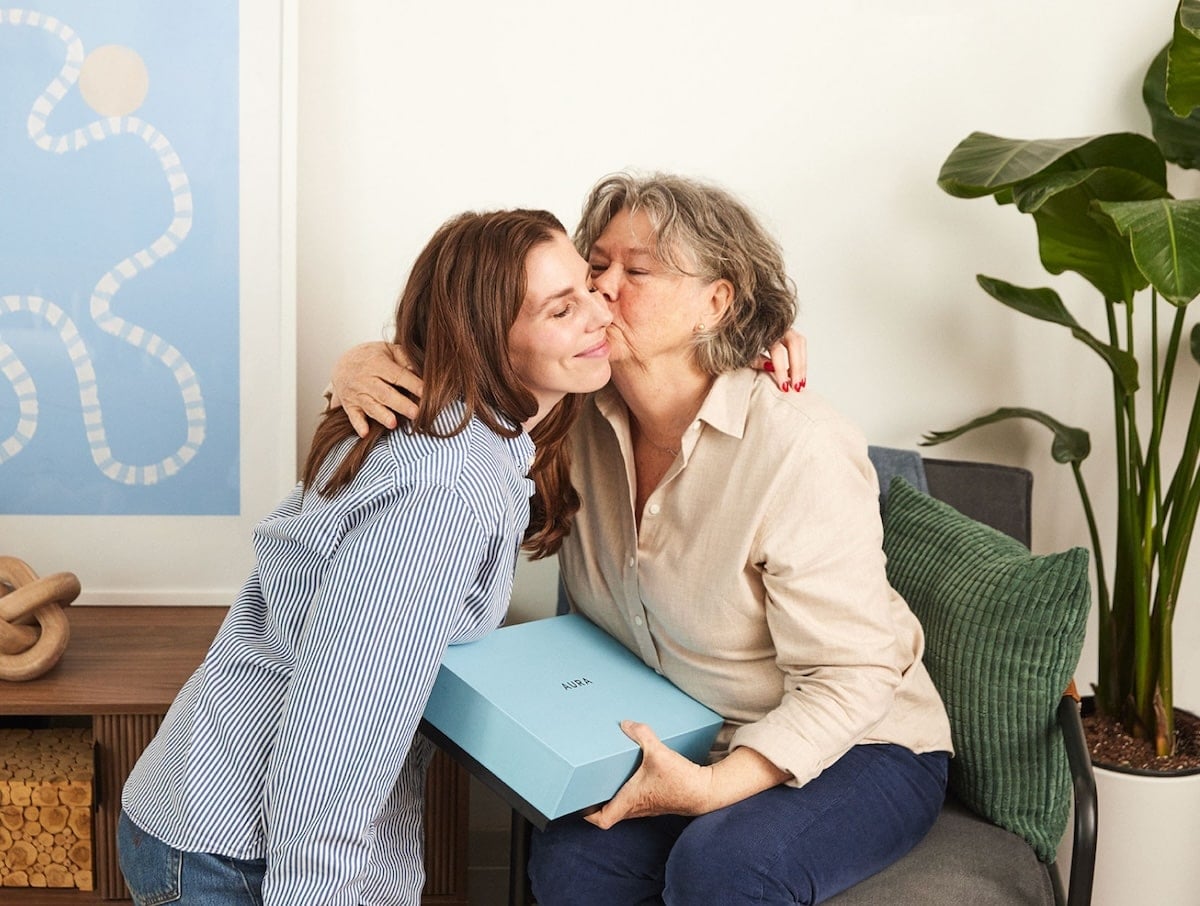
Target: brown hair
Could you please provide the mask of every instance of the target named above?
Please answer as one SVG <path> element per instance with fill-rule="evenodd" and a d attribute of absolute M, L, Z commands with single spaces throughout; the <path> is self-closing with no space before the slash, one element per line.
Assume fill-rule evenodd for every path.
<path fill-rule="evenodd" d="M 726 278 L 734 288 L 734 299 L 720 323 L 697 333 L 694 353 L 700 370 L 714 375 L 751 364 L 761 351 L 780 339 L 796 318 L 796 290 L 786 271 L 781 248 L 746 206 L 721 188 L 687 178 L 663 173 L 642 177 L 616 172 L 596 184 L 585 201 L 574 239 L 577 249 L 585 258 L 611 219 L 624 209 L 646 212 L 654 229 L 655 254 L 673 270 L 709 281 Z"/>
<path fill-rule="evenodd" d="M 514 371 L 508 352 L 508 333 L 520 311 L 527 289 L 525 262 L 531 249 L 566 231 L 557 218 L 545 211 L 511 210 L 458 215 L 441 226 L 418 256 L 397 305 L 394 343 L 400 346 L 425 382 L 420 409 L 405 429 L 433 436 L 453 436 L 476 417 L 498 435 L 511 438 L 521 434 L 521 424 L 537 412 L 537 402 Z M 579 506 L 579 498 L 570 482 L 568 432 L 582 406 L 583 396 L 568 395 L 530 432 L 537 449 L 530 475 L 536 487 L 523 546 L 535 559 L 554 553 L 569 530 L 571 517 Z M 313 486 L 324 461 L 355 432 L 342 408 L 325 413 L 314 435 L 302 477 L 306 488 Z M 359 438 L 318 492 L 333 497 L 353 480 L 370 450 L 388 429 L 373 422 L 366 438 Z M 463 419 L 448 433 L 440 433 L 433 423 L 438 414 L 457 399 L 464 403 Z"/>

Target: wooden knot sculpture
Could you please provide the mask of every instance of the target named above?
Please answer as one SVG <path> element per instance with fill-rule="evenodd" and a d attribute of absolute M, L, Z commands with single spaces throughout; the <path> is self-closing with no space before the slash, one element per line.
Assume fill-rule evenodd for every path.
<path fill-rule="evenodd" d="M 62 608 L 70 604 L 80 593 L 80 583 L 74 574 L 63 572 L 40 578 L 24 561 L 11 557 L 0 557 L 0 680 L 21 681 L 36 678 L 51 669 L 59 660 L 69 642 L 70 624 Z"/>

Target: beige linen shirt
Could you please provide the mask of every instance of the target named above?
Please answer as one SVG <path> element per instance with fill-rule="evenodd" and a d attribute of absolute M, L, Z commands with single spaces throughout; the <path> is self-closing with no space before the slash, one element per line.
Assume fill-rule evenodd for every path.
<path fill-rule="evenodd" d="M 751 747 L 794 776 L 793 786 L 804 784 L 858 743 L 897 743 L 917 752 L 952 750 L 944 705 L 921 662 L 924 640 L 919 622 L 886 580 L 877 481 L 862 434 L 811 391 L 785 395 L 764 375 L 743 369 L 718 377 L 682 442 L 682 452 L 644 506 L 640 535 L 635 527 L 632 443 L 626 406 L 610 386 L 591 397 L 574 432 L 573 480 L 584 501 L 558 557 L 572 606 L 612 634 L 650 666 L 726 718 L 714 758 L 738 746 Z"/>

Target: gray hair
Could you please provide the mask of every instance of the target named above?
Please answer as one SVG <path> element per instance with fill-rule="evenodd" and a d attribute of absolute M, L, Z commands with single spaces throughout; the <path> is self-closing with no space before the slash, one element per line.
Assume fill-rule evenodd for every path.
<path fill-rule="evenodd" d="M 646 213 L 652 225 L 658 258 L 678 272 L 710 281 L 725 278 L 734 288 L 733 300 L 721 322 L 696 333 L 695 362 L 706 374 L 718 374 L 753 363 L 762 351 L 781 338 L 795 320 L 797 307 L 795 285 L 787 275 L 781 249 L 745 205 L 723 189 L 688 178 L 667 174 L 655 174 L 644 177 L 619 172 L 600 179 L 587 197 L 573 242 L 584 257 L 609 223 L 622 209 Z"/>

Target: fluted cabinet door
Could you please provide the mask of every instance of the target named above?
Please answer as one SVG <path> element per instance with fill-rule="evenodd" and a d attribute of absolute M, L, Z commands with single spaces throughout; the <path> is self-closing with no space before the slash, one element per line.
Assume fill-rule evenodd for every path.
<path fill-rule="evenodd" d="M 95 834 L 94 867 L 97 891 L 106 899 L 128 899 L 129 895 L 119 867 L 117 844 L 117 827 L 121 809 L 120 796 L 126 779 L 144 748 L 153 737 L 162 721 L 162 715 L 144 714 L 115 715 L 104 714 L 93 717 L 93 733 L 96 749 L 96 801 L 94 809 Z"/>
<path fill-rule="evenodd" d="M 445 906 L 468 906 L 467 892 L 469 801 L 469 780 L 467 772 L 439 749 L 432 760 L 427 779 L 425 824 L 426 836 L 425 866 L 426 877 L 422 903 Z"/>

